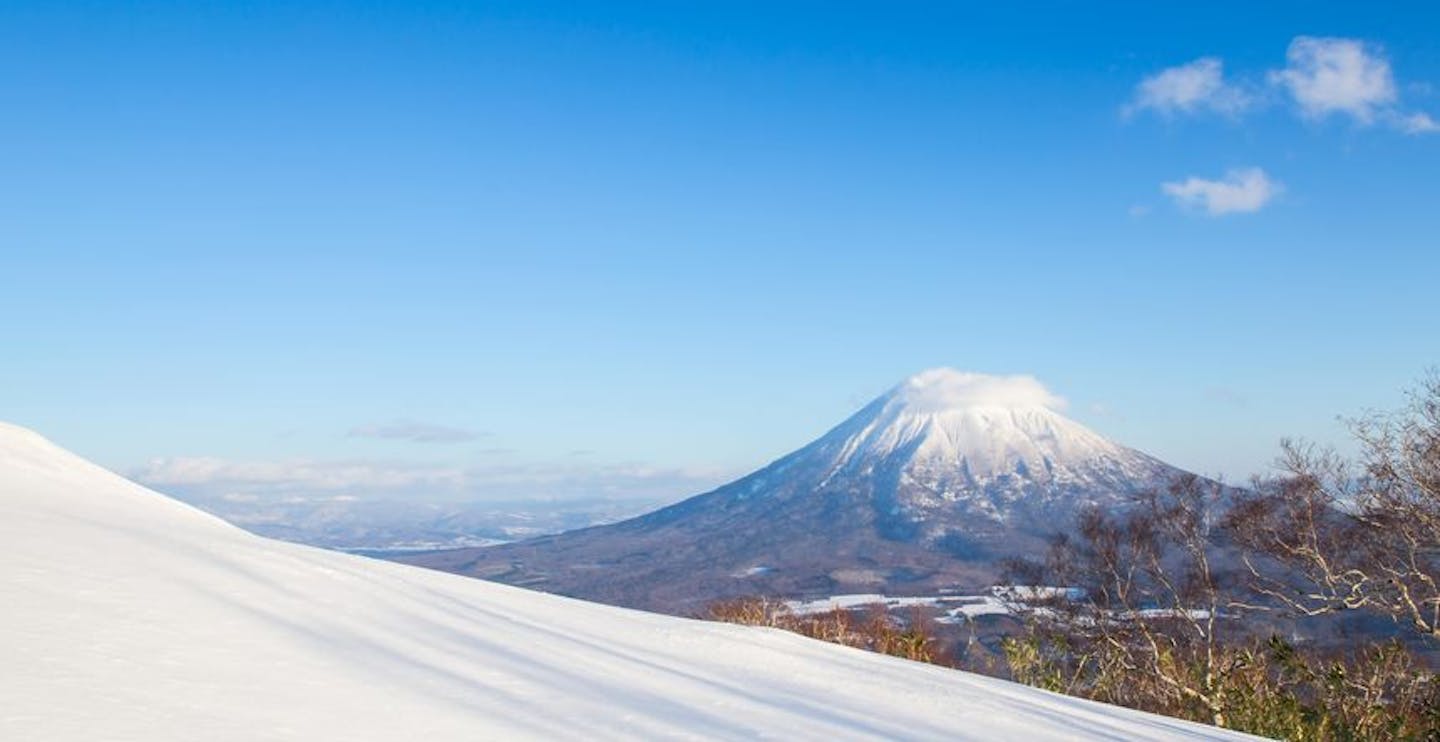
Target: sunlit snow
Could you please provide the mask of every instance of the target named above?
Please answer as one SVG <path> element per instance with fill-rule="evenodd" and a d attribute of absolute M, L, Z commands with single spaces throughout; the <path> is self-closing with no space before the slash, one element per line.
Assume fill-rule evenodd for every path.
<path fill-rule="evenodd" d="M 817 642 L 784 632 L 687 620 L 607 607 L 415 568 L 259 538 L 93 466 L 22 429 L 0 425 L 0 535 L 9 550 L 0 564 L 0 738 L 11 740 L 454 740 L 537 738 L 1169 739 L 1220 736 L 1216 730 L 1033 690 L 1001 681 Z"/>

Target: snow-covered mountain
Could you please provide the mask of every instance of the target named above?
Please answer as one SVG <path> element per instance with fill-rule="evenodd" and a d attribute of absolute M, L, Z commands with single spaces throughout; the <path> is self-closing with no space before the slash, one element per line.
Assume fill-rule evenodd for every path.
<path fill-rule="evenodd" d="M 968 674 L 817 642 L 778 631 L 699 622 L 602 606 L 380 561 L 260 538 L 87 463 L 25 430 L 0 424 L 0 536 L 7 549 L 0 571 L 0 736 L 9 740 L 451 740 L 539 738 L 673 738 L 1194 739 L 1226 737 L 1218 730 L 1061 696 Z"/>
<path fill-rule="evenodd" d="M 1030 377 L 996 377 L 941 368 L 926 371 L 909 378 L 816 441 L 774 466 L 773 476 L 784 477 L 797 470 L 822 472 L 810 489 L 816 497 L 839 496 L 872 478 L 875 495 L 892 506 L 885 519 L 897 530 L 918 529 L 927 537 L 941 537 L 957 516 L 1002 524 L 1028 516 L 1068 515 L 1084 504 L 1118 502 L 1133 492 L 1177 474 L 1178 470 L 1138 451 L 1118 445 L 1052 410 L 1060 402 Z M 769 477 L 755 477 L 749 486 L 757 491 L 773 485 Z"/>
<path fill-rule="evenodd" d="M 1000 377 L 935 368 L 905 380 L 812 443 L 754 473 L 710 492 L 629 521 L 508 545 L 417 556 L 413 563 L 625 605 L 678 612 L 692 611 L 715 598 L 750 593 L 796 597 L 853 592 L 904 592 L 953 586 L 984 587 L 998 576 L 1000 559 L 1037 553 L 1049 535 L 1070 525 L 1084 506 L 1124 507 L 1138 490 L 1162 485 L 1183 472 L 1141 452 L 1121 446 L 1056 412 L 1061 402 L 1030 377 Z"/>

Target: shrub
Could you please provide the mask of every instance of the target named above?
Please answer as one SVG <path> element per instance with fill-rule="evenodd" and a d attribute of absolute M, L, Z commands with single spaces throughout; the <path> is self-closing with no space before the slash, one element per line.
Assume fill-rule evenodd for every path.
<path fill-rule="evenodd" d="M 857 620 L 852 611 L 838 608 L 816 614 L 796 614 L 783 603 L 760 597 L 748 597 L 715 602 L 708 607 L 706 617 L 712 620 L 747 625 L 780 628 L 812 638 L 922 662 L 936 663 L 935 640 L 918 611 L 908 622 L 900 622 L 889 616 L 882 605 L 871 606 L 863 620 Z"/>

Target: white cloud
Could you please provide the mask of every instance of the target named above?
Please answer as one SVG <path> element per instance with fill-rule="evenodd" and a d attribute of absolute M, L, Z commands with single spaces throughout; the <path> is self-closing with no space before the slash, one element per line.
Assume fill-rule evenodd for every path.
<path fill-rule="evenodd" d="M 1380 124 L 1411 135 L 1440 132 L 1440 124 L 1426 112 L 1406 111 L 1400 107 L 1400 87 L 1382 47 L 1359 39 L 1301 36 L 1292 39 L 1286 51 L 1286 67 L 1267 72 L 1268 83 L 1292 99 L 1301 116 L 1318 120 L 1334 115 L 1345 116 L 1362 126 Z M 1149 109 L 1165 116 L 1209 112 L 1236 117 L 1267 102 L 1268 95 L 1256 84 L 1243 85 L 1226 79 L 1223 61 L 1217 57 L 1203 57 L 1185 64 L 1168 68 L 1141 80 L 1122 112 L 1127 116 Z"/>
<path fill-rule="evenodd" d="M 1423 134 L 1440 132 L 1440 124 L 1426 113 L 1421 112 L 1412 114 L 1399 116 L 1396 122 L 1400 129 L 1408 134 Z"/>
<path fill-rule="evenodd" d="M 1222 60 L 1212 57 L 1205 57 L 1186 64 L 1166 69 L 1141 81 L 1137 87 L 1132 101 L 1124 108 L 1126 115 L 1148 109 L 1167 115 L 1178 113 L 1194 113 L 1206 110 L 1227 115 L 1237 115 L 1251 104 L 1251 98 L 1240 88 L 1224 80 Z"/>
<path fill-rule="evenodd" d="M 1048 390 L 1040 381 L 1029 375 L 1002 376 L 971 372 L 964 372 L 949 368 L 937 368 L 924 371 L 909 378 L 897 388 L 894 398 L 906 407 L 920 412 L 939 411 L 968 406 L 1043 407 L 1058 410 L 1065 409 L 1066 401 Z"/>
<path fill-rule="evenodd" d="M 1179 204 L 1189 208 L 1203 208 L 1209 215 L 1216 216 L 1232 213 L 1244 213 L 1258 211 L 1282 191 L 1282 185 L 1270 179 L 1261 168 L 1248 168 L 1229 171 L 1223 180 L 1209 180 L 1193 176 L 1183 181 L 1162 183 L 1161 190 Z"/>
<path fill-rule="evenodd" d="M 726 480 L 733 472 L 627 463 L 593 464 L 569 458 L 564 461 L 460 466 L 387 461 L 317 460 L 232 461 L 213 457 L 156 458 L 129 473 L 137 482 L 190 500 L 241 503 L 333 501 L 349 497 L 390 500 L 457 501 L 614 496 L 629 498 L 674 497 L 702 492 Z"/>
<path fill-rule="evenodd" d="M 1306 116 L 1320 118 L 1335 113 L 1347 114 L 1359 123 L 1368 125 L 1376 120 L 1377 115 L 1389 111 L 1397 101 L 1397 89 L 1390 65 L 1380 50 L 1355 39 L 1302 37 L 1293 39 L 1287 50 L 1287 67 L 1270 73 L 1271 81 L 1284 87 L 1294 99 Z"/>
<path fill-rule="evenodd" d="M 284 492 L 329 492 L 351 490 L 454 489 L 464 481 L 464 471 L 451 467 L 348 461 L 289 460 L 285 461 L 234 462 L 212 457 L 156 458 L 132 473 L 134 478 L 149 486 L 224 488 L 229 496 Z"/>
<path fill-rule="evenodd" d="M 358 426 L 349 431 L 349 436 L 407 441 L 421 443 L 455 443 L 475 440 L 486 434 L 465 429 L 428 423 L 409 421 L 399 421 L 390 423 Z"/>

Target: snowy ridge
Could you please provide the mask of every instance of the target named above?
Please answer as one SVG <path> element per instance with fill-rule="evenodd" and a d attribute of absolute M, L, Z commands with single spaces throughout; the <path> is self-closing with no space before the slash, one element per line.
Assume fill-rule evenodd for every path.
<path fill-rule="evenodd" d="M 607 607 L 415 568 L 263 539 L 110 474 L 18 428 L 0 425 L 0 533 L 10 550 L 0 565 L 0 661 L 7 670 L 0 674 L 0 738 L 35 740 L 351 740 L 521 738 L 723 738 L 786 737 L 986 739 L 1013 738 L 1197 739 L 1220 735 L 1216 730 L 1037 691 L 1008 683 L 807 640 L 784 632 L 699 622 Z"/>

